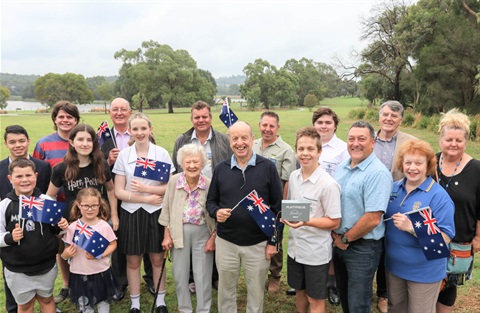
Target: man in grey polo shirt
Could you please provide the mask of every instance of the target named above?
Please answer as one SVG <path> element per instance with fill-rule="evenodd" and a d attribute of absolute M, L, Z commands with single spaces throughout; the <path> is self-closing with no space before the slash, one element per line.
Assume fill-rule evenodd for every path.
<path fill-rule="evenodd" d="M 283 186 L 283 197 L 285 200 L 288 187 L 288 182 L 291 172 L 296 169 L 296 162 L 295 153 L 291 147 L 278 136 L 278 131 L 280 127 L 278 114 L 271 111 L 266 111 L 261 114 L 259 125 L 260 132 L 262 137 L 254 141 L 253 150 L 256 154 L 263 156 L 271 161 L 275 164 Z M 271 260 L 270 271 L 267 283 L 267 290 L 270 292 L 278 292 L 280 285 L 281 273 L 283 265 L 283 251 L 281 243 L 279 251 Z"/>

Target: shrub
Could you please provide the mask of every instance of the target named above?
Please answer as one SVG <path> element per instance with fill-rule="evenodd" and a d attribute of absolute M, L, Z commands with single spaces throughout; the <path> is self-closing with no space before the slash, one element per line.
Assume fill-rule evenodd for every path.
<path fill-rule="evenodd" d="M 402 122 L 403 125 L 406 126 L 412 126 L 415 121 L 414 114 L 410 111 L 405 111 L 404 116 Z"/>
<path fill-rule="evenodd" d="M 34 112 L 37 113 L 47 113 L 47 109 L 42 107 L 43 108 L 39 108 Z"/>
<path fill-rule="evenodd" d="M 420 129 L 427 129 L 429 126 L 431 118 L 426 116 L 422 116 L 422 117 L 418 123 L 417 127 Z"/>
<path fill-rule="evenodd" d="M 365 118 L 367 121 L 371 121 L 374 122 L 378 121 L 379 114 L 378 110 L 374 109 L 370 109 L 366 111 Z"/>
<path fill-rule="evenodd" d="M 414 121 L 412 125 L 412 127 L 417 128 L 418 128 L 418 125 L 423 117 L 422 113 L 420 112 L 418 112 L 414 114 Z"/>
<path fill-rule="evenodd" d="M 428 127 L 429 130 L 435 133 L 439 132 L 438 131 L 438 128 L 440 120 L 440 116 L 437 114 L 432 116 L 431 115 Z"/>

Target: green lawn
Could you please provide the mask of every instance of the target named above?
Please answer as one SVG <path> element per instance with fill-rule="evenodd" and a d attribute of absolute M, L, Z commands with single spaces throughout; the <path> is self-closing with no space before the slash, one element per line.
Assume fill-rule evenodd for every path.
<path fill-rule="evenodd" d="M 175 114 L 168 114 L 166 110 L 149 110 L 145 111 L 151 118 L 154 128 L 154 133 L 157 143 L 165 148 L 171 153 L 177 136 L 191 127 L 190 118 L 190 110 L 186 108 L 175 109 Z M 32 152 L 36 142 L 42 137 L 53 132 L 52 122 L 49 114 L 37 114 L 25 111 L 11 112 L 19 115 L 10 115 L 0 116 L 0 127 L 3 131 L 7 125 L 16 124 L 23 125 L 28 131 L 31 139 L 30 152 Z M 280 134 L 287 143 L 294 146 L 295 132 L 298 128 L 311 125 L 312 112 L 303 108 L 283 109 L 274 110 L 280 115 Z M 328 105 L 338 114 L 341 119 L 337 134 L 340 138 L 345 139 L 349 127 L 353 121 L 347 117 L 348 112 L 354 108 L 366 106 L 368 103 L 355 98 L 342 97 L 322 100 L 321 105 Z M 455 312 L 472 313 L 480 311 L 480 297 L 479 278 L 476 277 L 465 286 L 458 289 L 460 293 Z M 282 278 L 281 292 L 275 295 L 265 294 L 265 312 L 286 313 L 295 312 L 295 298 L 284 295 L 287 288 L 285 274 Z M 252 112 L 235 104 L 231 107 L 239 118 L 250 123 L 254 130 L 255 137 L 259 138 L 258 123 L 261 111 Z M 427 141 L 433 145 L 435 151 L 438 151 L 438 135 L 427 130 L 420 130 L 408 127 L 402 130 Z M 171 275 L 170 264 L 167 264 L 167 304 L 171 312 L 176 312 L 176 299 L 173 279 Z M 89 124 L 96 129 L 101 122 L 106 119 L 110 121 L 108 115 L 97 113 L 83 113 L 81 122 Z M 239 311 L 245 311 L 246 297 L 246 290 L 242 277 L 238 293 Z M 142 284 L 142 311 L 150 310 L 153 298 Z M 130 304 L 128 298 L 111 306 L 111 312 L 127 312 Z M 213 108 L 213 127 L 220 131 L 226 131 L 225 127 L 218 119 L 219 106 Z M 467 151 L 477 159 L 480 155 L 480 144 L 476 142 L 470 142 Z M 3 281 L 0 287 L 0 312 L 4 311 L 4 304 Z M 59 306 L 67 312 L 74 312 L 74 307 L 67 301 Z M 7 157 L 8 151 L 3 144 L 0 150 L 0 159 Z M 328 305 L 327 312 L 341 312 L 341 308 Z M 212 312 L 217 312 L 216 305 L 216 292 L 214 292 L 213 299 Z M 61 287 L 61 280 L 59 275 L 56 282 L 56 293 Z M 378 128 L 378 123 L 373 123 L 375 128 Z M 480 265 L 477 257 L 476 263 L 477 267 Z M 288 243 L 284 242 L 285 251 Z M 377 312 L 376 307 L 371 312 Z"/>

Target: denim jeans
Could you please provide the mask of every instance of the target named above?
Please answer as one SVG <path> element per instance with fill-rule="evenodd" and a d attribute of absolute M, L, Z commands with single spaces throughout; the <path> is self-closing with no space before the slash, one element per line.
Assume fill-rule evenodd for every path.
<path fill-rule="evenodd" d="M 342 308 L 344 313 L 352 312 L 353 313 L 371 313 L 371 303 L 373 292 L 372 284 L 375 272 L 378 266 L 383 247 L 382 240 L 370 240 L 360 239 L 351 243 L 346 251 L 335 247 L 333 253 L 333 257 L 337 286 L 339 290 Z"/>

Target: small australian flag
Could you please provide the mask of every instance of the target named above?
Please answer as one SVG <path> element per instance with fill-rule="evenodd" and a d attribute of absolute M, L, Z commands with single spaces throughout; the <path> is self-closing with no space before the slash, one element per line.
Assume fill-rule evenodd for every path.
<path fill-rule="evenodd" d="M 238 119 L 238 118 L 234 113 L 229 107 L 228 100 L 227 96 L 224 101 L 223 105 L 221 109 L 220 116 L 219 116 L 221 120 L 225 125 L 228 128 L 234 124 Z"/>
<path fill-rule="evenodd" d="M 21 214 L 22 218 L 32 220 L 36 222 L 51 224 L 57 224 L 62 217 L 66 207 L 65 203 L 54 201 L 55 200 L 43 199 L 38 197 L 21 195 L 20 200 Z"/>
<path fill-rule="evenodd" d="M 248 211 L 250 215 L 255 221 L 262 231 L 270 238 L 274 233 L 275 227 L 275 214 L 271 210 L 268 205 L 266 205 L 262 197 L 257 194 L 256 190 L 252 190 L 241 202 L 240 200 L 240 205 Z"/>
<path fill-rule="evenodd" d="M 106 121 L 103 121 L 97 130 L 97 134 L 100 146 L 101 147 L 102 147 L 104 143 L 108 140 L 112 138 L 111 130 L 110 129 L 108 123 L 108 121 L 104 120 Z"/>
<path fill-rule="evenodd" d="M 445 242 L 443 237 L 437 224 L 437 220 L 434 216 L 430 207 L 427 207 L 420 209 L 416 212 L 409 215 L 410 220 L 412 221 L 418 240 L 422 248 L 424 254 L 427 260 L 431 260 L 449 257 L 450 253 L 448 246 Z"/>
<path fill-rule="evenodd" d="M 84 250 L 92 255 L 96 258 L 100 258 L 110 243 L 107 239 L 90 226 L 77 219 L 76 226 L 73 238 L 73 243 Z"/>
<path fill-rule="evenodd" d="M 168 182 L 170 172 L 171 164 L 170 164 L 141 157 L 138 157 L 136 163 L 136 167 L 134 172 L 134 176 L 163 182 Z"/>

